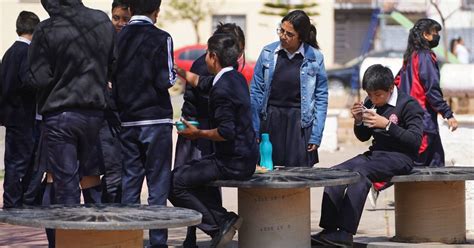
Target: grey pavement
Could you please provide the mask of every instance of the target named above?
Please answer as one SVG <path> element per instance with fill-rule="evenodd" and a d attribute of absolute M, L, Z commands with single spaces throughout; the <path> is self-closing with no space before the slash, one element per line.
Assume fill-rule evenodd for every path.
<path fill-rule="evenodd" d="M 366 237 L 390 237 L 394 235 L 394 214 L 393 207 L 388 206 L 388 203 L 393 200 L 393 189 L 389 189 L 382 193 L 376 209 L 374 209 L 367 203 L 361 222 L 358 235 Z M 47 242 L 43 230 L 39 229 L 0 224 L 0 247 L 15 247 L 19 246 L 26 247 L 47 247 Z M 357 145 L 342 145 L 338 151 L 334 152 L 322 152 L 320 155 L 320 163 L 316 166 L 325 167 L 329 167 L 363 152 L 366 148 L 365 144 Z M 311 226 L 312 232 L 317 232 L 320 230 L 318 226 L 322 195 L 322 188 L 313 188 L 311 191 Z M 233 188 L 222 188 L 224 205 L 228 210 L 237 212 L 237 190 Z M 186 228 L 169 229 L 169 245 L 179 247 L 184 239 L 186 231 Z M 209 237 L 200 231 L 198 231 L 198 241 L 201 247 L 208 247 Z M 145 201 L 147 192 L 145 185 L 141 198 Z M 237 247 L 237 235 L 231 247 Z M 0 194 L 4 191 L 0 186 Z M 147 232 L 145 232 L 145 239 L 147 239 Z"/>
<path fill-rule="evenodd" d="M 393 243 L 387 244 L 386 241 L 395 234 L 394 209 L 390 204 L 394 199 L 393 187 L 382 192 L 378 200 L 377 206 L 374 210 L 367 200 L 356 238 L 356 241 L 369 241 L 372 243 L 365 247 L 393 247 L 408 246 L 407 244 Z M 0 223 L 0 247 L 47 247 L 47 241 L 43 230 L 39 229 L 9 225 Z M 369 144 L 367 143 L 357 143 L 353 144 L 339 144 L 339 150 L 332 152 L 320 151 L 320 162 L 316 165 L 319 167 L 329 167 L 342 162 L 366 150 Z M 322 188 L 311 188 L 311 228 L 313 233 L 320 231 L 318 226 L 321 208 Z M 228 210 L 237 212 L 237 190 L 233 188 L 222 188 L 224 205 Z M 186 232 L 186 228 L 169 229 L 169 239 L 168 244 L 172 247 L 180 247 L 185 237 Z M 1 176 L 3 167 L 4 145 L 4 128 L 0 126 L 0 172 Z M 208 247 L 210 238 L 199 230 L 198 232 L 198 243 L 199 247 Z M 422 244 L 418 245 L 409 245 L 416 247 L 474 247 L 474 245 L 460 245 L 450 246 L 439 244 Z M 172 101 L 175 108 L 175 118 L 179 118 L 179 108 L 182 104 L 182 96 L 174 97 Z M 147 191 L 145 184 L 142 193 L 142 202 L 146 205 Z M 238 247 L 236 235 L 231 247 Z M 145 243 L 147 243 L 147 232 L 144 233 Z M 3 195 L 3 186 L 0 187 L 0 195 Z M 0 197 L 0 207 L 2 204 L 2 197 Z M 472 233 L 467 236 L 472 239 Z M 174 139 L 176 139 L 176 132 L 174 132 Z M 466 136 L 468 136 L 473 137 L 471 133 Z M 468 155 L 471 159 L 473 155 Z M 0 182 L 3 185 L 3 179 Z"/>

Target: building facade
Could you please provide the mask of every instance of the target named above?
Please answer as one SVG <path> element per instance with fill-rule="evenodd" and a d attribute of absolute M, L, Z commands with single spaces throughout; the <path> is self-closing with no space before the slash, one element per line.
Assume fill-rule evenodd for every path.
<path fill-rule="evenodd" d="M 205 43 L 207 39 L 212 33 L 214 28 L 219 21 L 234 22 L 242 26 L 246 35 L 246 55 L 249 60 L 256 60 L 263 46 L 278 39 L 276 31 L 281 18 L 274 16 L 266 16 L 259 13 L 262 10 L 264 2 L 269 2 L 262 0 L 202 0 L 212 6 L 214 12 L 199 25 L 201 43 Z M 31 11 L 37 14 L 41 20 L 47 19 L 48 15 L 42 7 L 39 0 L 0 0 L 0 30 L 1 34 L 0 41 L 0 55 L 3 55 L 6 50 L 13 43 L 16 38 L 15 25 L 16 18 L 21 10 L 26 10 Z M 320 15 L 311 17 L 318 31 L 318 40 L 326 60 L 326 64 L 332 64 L 333 60 L 334 26 L 334 21 L 333 0 L 328 1 L 318 1 L 318 5 L 315 9 Z M 164 19 L 169 8 L 168 6 L 169 0 L 163 0 L 159 20 L 158 26 L 171 34 L 174 40 L 175 49 L 188 45 L 195 44 L 196 40 L 192 24 L 186 20 L 168 20 Z M 102 10 L 110 15 L 110 9 L 112 0 L 83 0 L 84 4 L 91 8 Z M 292 2 L 298 3 L 298 0 L 292 0 Z"/>

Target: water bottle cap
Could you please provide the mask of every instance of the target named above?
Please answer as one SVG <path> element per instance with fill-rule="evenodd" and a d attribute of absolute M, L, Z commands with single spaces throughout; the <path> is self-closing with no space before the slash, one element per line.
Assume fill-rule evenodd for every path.
<path fill-rule="evenodd" d="M 267 133 L 262 133 L 262 140 L 268 140 L 269 138 L 269 134 Z"/>

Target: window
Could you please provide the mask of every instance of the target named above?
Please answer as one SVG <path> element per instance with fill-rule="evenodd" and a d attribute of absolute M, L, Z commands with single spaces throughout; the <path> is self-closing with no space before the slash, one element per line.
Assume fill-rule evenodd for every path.
<path fill-rule="evenodd" d="M 212 20 L 212 32 L 214 31 L 219 23 L 219 22 L 226 23 L 234 23 L 239 26 L 240 26 L 244 33 L 245 35 L 246 31 L 246 16 L 244 15 L 213 15 Z"/>
<path fill-rule="evenodd" d="M 179 59 L 184 60 L 191 60 L 193 61 L 200 57 L 202 55 L 206 53 L 206 50 L 202 49 L 191 49 L 193 50 L 188 50 L 184 52 L 179 55 Z"/>

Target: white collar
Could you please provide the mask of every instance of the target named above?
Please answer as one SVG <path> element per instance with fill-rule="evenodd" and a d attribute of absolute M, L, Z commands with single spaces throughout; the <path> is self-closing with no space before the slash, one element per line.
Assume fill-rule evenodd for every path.
<path fill-rule="evenodd" d="M 234 69 L 232 66 L 230 66 L 228 67 L 222 68 L 215 76 L 213 80 L 212 85 L 214 86 L 219 79 L 220 79 L 223 74 Z"/>
<path fill-rule="evenodd" d="M 392 92 L 390 97 L 387 103 L 388 104 L 394 107 L 396 107 L 397 100 L 398 96 L 398 91 L 397 86 L 394 86 L 393 88 L 393 92 Z"/>
<path fill-rule="evenodd" d="M 142 15 L 136 15 L 132 16 L 129 22 L 129 24 L 133 24 L 139 22 L 150 22 L 148 23 L 153 24 L 153 22 L 149 17 Z"/>
<path fill-rule="evenodd" d="M 23 42 L 29 45 L 30 45 L 31 41 L 31 40 L 28 39 L 20 36 L 16 39 L 16 41 Z"/>
<path fill-rule="evenodd" d="M 281 45 L 280 43 L 276 49 L 275 48 L 275 53 L 277 53 L 281 50 L 284 50 L 286 53 L 289 59 L 291 59 L 297 54 L 301 54 L 303 57 L 304 59 L 304 43 L 303 41 L 297 51 L 293 52 L 295 53 L 290 53 L 288 50 L 281 47 Z"/>

